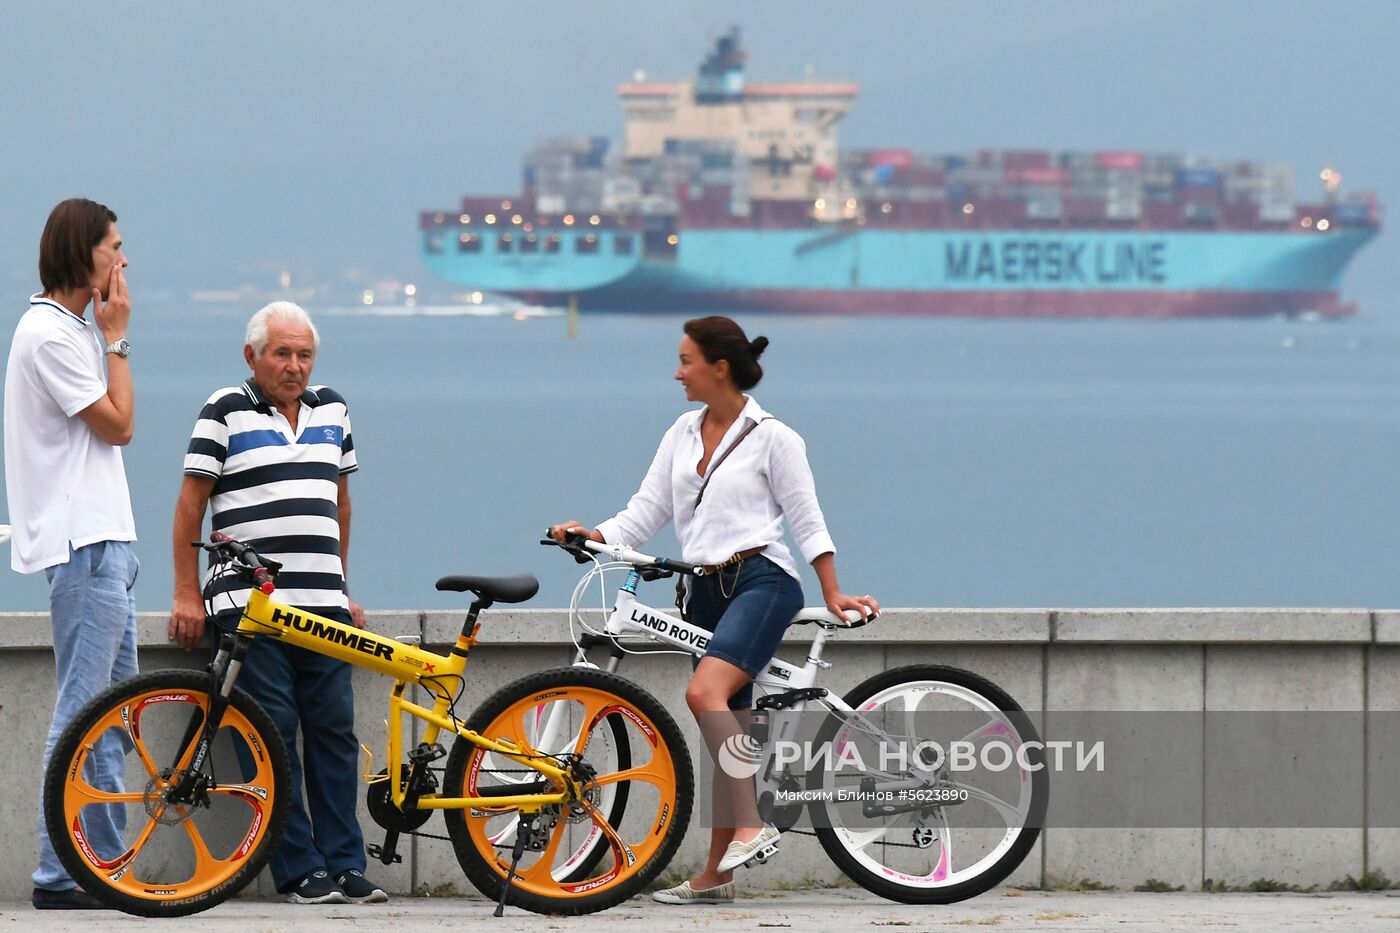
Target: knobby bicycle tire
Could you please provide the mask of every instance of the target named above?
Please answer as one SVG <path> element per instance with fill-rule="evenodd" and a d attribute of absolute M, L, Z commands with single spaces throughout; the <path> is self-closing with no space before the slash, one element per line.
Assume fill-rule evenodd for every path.
<path fill-rule="evenodd" d="M 89 893 L 116 909 L 144 917 L 178 917 L 205 910 L 233 895 L 256 877 L 280 841 L 288 810 L 289 765 L 284 744 L 270 716 L 249 694 L 235 687 L 213 744 L 213 752 L 199 772 L 210 782 L 202 804 L 187 806 L 165 805 L 160 792 L 178 779 L 189 759 L 209 706 L 209 676 L 199 671 L 167 670 L 138 675 L 115 685 L 93 698 L 79 711 L 56 742 L 46 771 L 43 797 L 47 830 L 56 854 L 73 879 Z M 123 791 L 112 790 L 113 776 L 104 766 L 117 759 L 110 751 L 120 750 Z M 93 756 L 99 745 L 109 754 Z"/>

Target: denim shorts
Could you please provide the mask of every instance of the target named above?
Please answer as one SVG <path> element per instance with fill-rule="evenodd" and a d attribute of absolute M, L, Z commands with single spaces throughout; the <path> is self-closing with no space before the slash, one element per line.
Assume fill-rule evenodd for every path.
<path fill-rule="evenodd" d="M 717 658 L 739 667 L 752 678 L 762 671 L 775 653 L 783 634 L 794 616 L 805 604 L 799 583 L 779 566 L 759 554 L 745 560 L 736 568 L 725 568 L 714 574 L 691 579 L 688 609 L 690 623 L 713 632 L 705 656 Z M 732 709 L 747 709 L 752 703 L 752 683 L 734 694 L 729 701 Z"/>

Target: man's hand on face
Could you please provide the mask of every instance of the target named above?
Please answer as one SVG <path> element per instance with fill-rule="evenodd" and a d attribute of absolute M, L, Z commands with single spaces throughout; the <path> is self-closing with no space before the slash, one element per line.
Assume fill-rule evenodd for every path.
<path fill-rule="evenodd" d="M 103 303 L 101 289 L 92 288 L 92 298 L 94 318 L 107 343 L 112 343 L 125 337 L 131 312 L 128 289 L 121 263 L 115 263 L 112 268 L 107 289 L 108 297 L 107 302 Z"/>

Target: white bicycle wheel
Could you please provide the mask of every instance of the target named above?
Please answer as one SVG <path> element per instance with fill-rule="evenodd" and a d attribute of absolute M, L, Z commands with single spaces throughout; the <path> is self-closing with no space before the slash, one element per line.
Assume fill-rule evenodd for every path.
<path fill-rule="evenodd" d="M 820 747 L 830 746 L 830 766 L 813 771 L 807 785 L 814 799 L 810 809 L 821 845 L 842 871 L 865 888 L 890 899 L 913 903 L 950 903 L 980 894 L 1004 879 L 1022 862 L 1038 836 L 1048 798 L 1048 777 L 1040 757 L 1038 736 L 1026 713 L 1002 690 L 978 675 L 948 667 L 926 665 L 890 670 L 862 683 L 844 699 L 862 718 L 842 723 L 833 717 L 817 739 Z"/>

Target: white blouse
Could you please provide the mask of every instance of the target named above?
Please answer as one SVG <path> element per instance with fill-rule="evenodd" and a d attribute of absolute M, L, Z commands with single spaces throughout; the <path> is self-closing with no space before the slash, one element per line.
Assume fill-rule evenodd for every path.
<path fill-rule="evenodd" d="M 764 555 L 799 580 L 797 565 L 784 543 L 782 523 L 785 516 L 803 558 L 809 562 L 835 548 L 816 497 L 814 482 L 802 438 L 791 428 L 768 415 L 751 396 L 746 405 L 715 450 L 706 471 L 714 475 L 697 510 L 694 502 L 705 478 L 696 472 L 704 452 L 700 426 L 705 408 L 684 413 L 665 434 L 640 488 L 621 512 L 596 526 L 606 542 L 641 547 L 668 521 L 674 520 L 684 562 L 701 564 L 721 564 L 736 552 L 765 545 Z M 717 468 L 716 463 L 749 424 L 761 421 Z"/>

